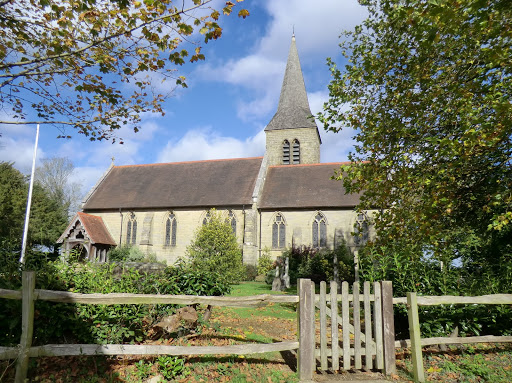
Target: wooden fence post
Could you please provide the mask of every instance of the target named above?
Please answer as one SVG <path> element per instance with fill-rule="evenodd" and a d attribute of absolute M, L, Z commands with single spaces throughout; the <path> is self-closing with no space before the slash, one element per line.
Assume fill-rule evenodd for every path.
<path fill-rule="evenodd" d="M 395 345 L 394 311 L 393 308 L 393 298 L 392 281 L 381 281 L 382 304 L 383 326 L 383 335 L 384 357 L 384 371 L 387 376 L 396 372 Z"/>
<path fill-rule="evenodd" d="M 332 366 L 332 371 L 336 373 L 339 369 L 339 341 L 338 318 L 338 303 L 337 299 L 338 287 L 338 283 L 335 281 L 330 281 L 330 290 L 331 302 L 330 306 L 331 310 L 331 334 Z"/>
<path fill-rule="evenodd" d="M 15 380 L 16 383 L 24 383 L 27 377 L 29 357 L 29 352 L 32 342 L 33 329 L 34 311 L 35 272 L 31 271 L 22 271 L 22 332 L 20 342 L 16 371 Z"/>
<path fill-rule="evenodd" d="M 315 319 L 314 284 L 308 279 L 299 279 L 298 283 L 299 307 L 298 313 L 299 317 L 299 341 L 298 366 L 299 378 L 300 382 L 313 382 L 313 372 L 315 368 Z"/>
<path fill-rule="evenodd" d="M 374 330 L 376 346 L 376 350 L 375 367 L 380 370 L 384 370 L 383 344 L 382 314 L 382 301 L 381 286 L 379 282 L 373 282 L 374 294 Z"/>
<path fill-rule="evenodd" d="M 407 292 L 407 300 L 408 316 L 411 346 L 411 353 L 413 365 L 413 374 L 415 382 L 425 382 L 423 362 L 422 356 L 421 337 L 418 312 L 417 297 L 415 292 Z"/>
<path fill-rule="evenodd" d="M 360 297 L 359 293 L 360 291 L 360 287 L 359 282 L 354 282 L 352 287 L 353 301 L 353 316 L 354 338 L 354 365 L 355 369 L 361 369 L 362 367 L 361 340 L 361 331 L 360 308 Z"/>
<path fill-rule="evenodd" d="M 350 336 L 349 328 L 350 322 L 349 292 L 349 285 L 347 281 L 343 281 L 342 284 L 342 340 L 343 362 L 343 369 L 348 371 L 351 367 Z"/>
<path fill-rule="evenodd" d="M 321 370 L 326 371 L 328 366 L 327 351 L 327 324 L 326 301 L 326 282 L 321 280 L 320 285 L 319 312 L 320 318 L 320 352 Z"/>

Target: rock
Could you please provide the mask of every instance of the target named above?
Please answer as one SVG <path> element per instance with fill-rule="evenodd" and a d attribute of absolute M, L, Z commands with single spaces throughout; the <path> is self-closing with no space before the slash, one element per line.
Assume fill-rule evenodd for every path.
<path fill-rule="evenodd" d="M 162 375 L 158 374 L 158 375 L 151 377 L 145 380 L 144 379 L 144 383 L 157 383 L 165 381 L 164 377 Z"/>
<path fill-rule="evenodd" d="M 193 307 L 187 306 L 178 310 L 177 314 L 180 318 L 180 320 L 184 323 L 184 327 L 189 328 L 194 328 L 197 326 L 198 316 L 197 312 Z"/>
<path fill-rule="evenodd" d="M 181 325 L 179 317 L 177 315 L 173 315 L 171 316 L 167 316 L 162 318 L 162 320 L 154 325 L 154 329 L 156 333 L 160 334 L 165 333 L 173 333 L 177 332 Z"/>
<path fill-rule="evenodd" d="M 153 326 L 153 330 L 156 338 L 160 337 L 166 334 L 181 333 L 184 329 L 186 333 L 196 328 L 198 320 L 198 315 L 196 310 L 193 307 L 187 306 L 179 309 L 174 315 L 168 316 L 163 317 L 161 321 L 157 323 Z"/>

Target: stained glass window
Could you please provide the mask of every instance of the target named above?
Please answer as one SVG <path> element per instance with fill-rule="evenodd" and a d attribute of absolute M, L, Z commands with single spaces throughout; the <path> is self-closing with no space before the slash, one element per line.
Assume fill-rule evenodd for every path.
<path fill-rule="evenodd" d="M 286 229 L 283 217 L 279 214 L 277 214 L 274 219 L 272 230 L 272 248 L 284 248 L 286 243 Z"/>
<path fill-rule="evenodd" d="M 369 237 L 369 225 L 367 216 L 363 213 L 359 213 L 356 219 L 354 230 L 354 242 L 356 246 L 362 246 L 368 241 Z"/>
<path fill-rule="evenodd" d="M 236 219 L 234 213 L 230 210 L 228 213 L 228 222 L 231 226 L 233 234 L 236 236 L 236 226 L 237 224 Z"/>
<path fill-rule="evenodd" d="M 131 243 L 131 237 L 132 223 L 130 219 L 127 224 L 127 228 L 126 243 L 129 244 Z"/>
<path fill-rule="evenodd" d="M 205 225 L 210 221 L 211 217 L 210 211 L 207 211 L 207 212 L 203 220 L 203 225 Z"/>
<path fill-rule="evenodd" d="M 312 243 L 313 247 L 327 247 L 327 233 L 325 217 L 319 212 L 315 217 L 315 219 L 312 224 Z"/>
<path fill-rule="evenodd" d="M 132 213 L 127 224 L 127 228 L 126 241 L 127 244 L 136 244 L 137 230 L 137 222 L 134 214 Z"/>
<path fill-rule="evenodd" d="M 168 245 L 175 246 L 176 246 L 176 234 L 177 224 L 175 215 L 172 212 L 167 219 L 166 221 L 165 238 L 165 245 L 170 246 Z"/>

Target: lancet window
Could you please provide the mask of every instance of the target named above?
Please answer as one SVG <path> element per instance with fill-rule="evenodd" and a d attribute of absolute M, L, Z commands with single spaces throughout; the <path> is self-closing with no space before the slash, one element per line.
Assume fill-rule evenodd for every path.
<path fill-rule="evenodd" d="M 137 223 L 136 219 L 135 214 L 132 213 L 128 221 L 127 226 L 126 243 L 128 244 L 132 244 L 132 245 L 136 244 L 137 232 Z"/>
<path fill-rule="evenodd" d="M 230 225 L 232 229 L 233 234 L 236 236 L 236 232 L 237 222 L 234 214 L 232 210 L 229 210 L 227 220 Z"/>
<path fill-rule="evenodd" d="M 272 248 L 284 248 L 286 241 L 286 228 L 284 219 L 281 214 L 277 214 L 274 219 L 272 227 Z"/>
<path fill-rule="evenodd" d="M 288 140 L 284 140 L 283 145 L 283 164 L 286 165 L 290 164 L 290 144 Z"/>
<path fill-rule="evenodd" d="M 176 246 L 177 226 L 177 222 L 176 217 L 174 213 L 170 213 L 167 219 L 166 218 L 165 235 L 165 245 L 168 246 Z"/>
<path fill-rule="evenodd" d="M 317 248 L 320 247 L 327 247 L 327 236 L 326 223 L 325 216 L 318 212 L 312 224 L 312 237 L 313 247 Z"/>
<path fill-rule="evenodd" d="M 368 218 L 365 213 L 358 213 L 354 229 L 354 242 L 356 246 L 360 246 L 365 245 L 369 238 L 369 227 Z"/>
<path fill-rule="evenodd" d="M 210 211 L 207 211 L 204 218 L 202 223 L 203 225 L 203 226 L 209 223 L 210 219 L 211 219 L 211 215 Z"/>
<path fill-rule="evenodd" d="M 300 164 L 300 143 L 296 138 L 293 142 L 293 152 L 292 163 L 295 164 Z"/>

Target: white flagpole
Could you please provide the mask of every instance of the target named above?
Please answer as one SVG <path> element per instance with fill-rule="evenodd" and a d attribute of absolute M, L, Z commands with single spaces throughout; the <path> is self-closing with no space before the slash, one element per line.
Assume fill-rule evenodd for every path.
<path fill-rule="evenodd" d="M 33 158 L 31 176 L 29 186 L 29 191 L 28 195 L 26 212 L 22 245 L 21 255 L 19 260 L 20 264 L 24 264 L 27 238 L 28 234 L 29 221 L 31 204 L 34 178 L 36 158 L 38 144 L 39 130 L 39 124 L 37 124 L 36 137 Z"/>

